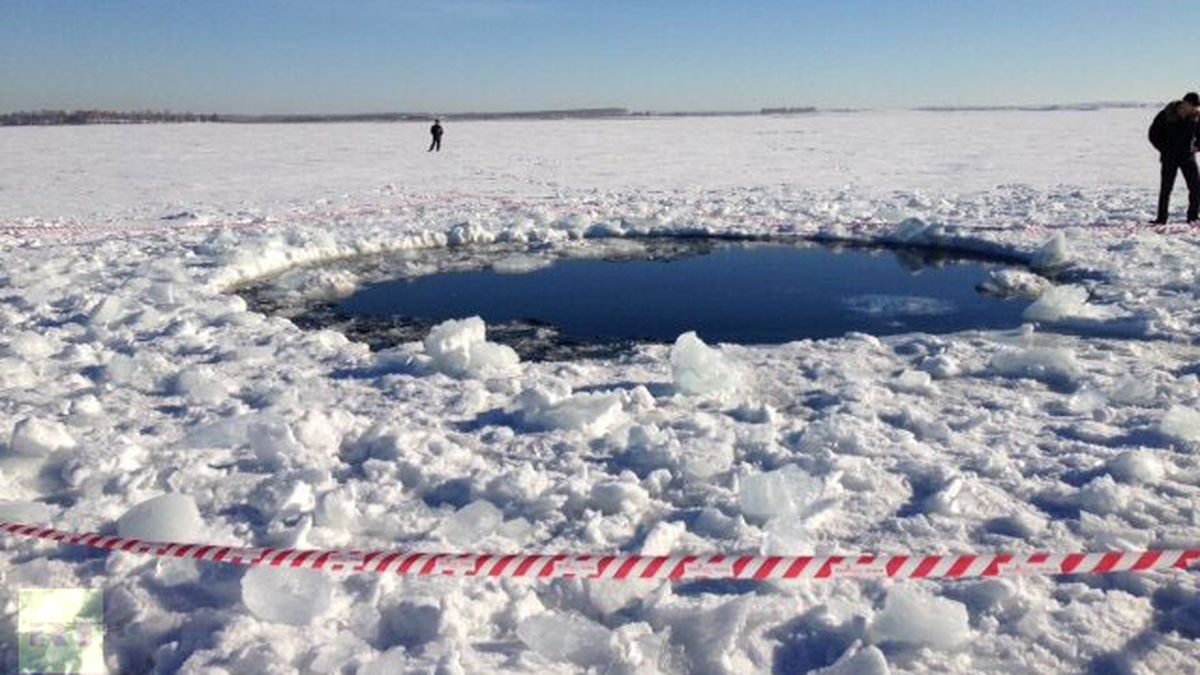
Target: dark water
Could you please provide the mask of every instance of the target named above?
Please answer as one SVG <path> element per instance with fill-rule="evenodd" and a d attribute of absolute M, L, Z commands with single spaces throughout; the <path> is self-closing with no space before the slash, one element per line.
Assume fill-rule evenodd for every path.
<path fill-rule="evenodd" d="M 937 333 L 1019 326 L 1025 302 L 984 296 L 974 289 L 987 276 L 988 262 L 929 260 L 916 254 L 776 244 L 717 244 L 694 254 L 663 260 L 608 260 L 560 259 L 550 266 L 523 274 L 501 274 L 490 270 L 462 271 L 389 281 L 366 286 L 333 307 L 333 314 L 399 326 L 411 322 L 425 326 L 447 319 L 480 315 L 491 326 L 509 324 L 544 327 L 564 343 L 597 345 L 643 341 L 671 342 L 681 333 L 694 329 L 705 341 L 762 344 L 838 336 L 853 331 L 882 335 L 919 331 Z"/>

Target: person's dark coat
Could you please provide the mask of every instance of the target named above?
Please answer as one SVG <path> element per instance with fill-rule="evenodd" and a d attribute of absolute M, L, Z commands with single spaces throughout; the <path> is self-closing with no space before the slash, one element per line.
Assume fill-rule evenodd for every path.
<path fill-rule="evenodd" d="M 1160 159 L 1167 161 L 1182 161 L 1191 157 L 1197 132 L 1197 123 L 1180 115 L 1178 110 L 1181 101 L 1173 101 L 1157 114 L 1152 123 L 1148 133 L 1150 142 L 1160 153 Z"/>
<path fill-rule="evenodd" d="M 440 139 L 443 134 L 443 129 L 441 125 L 437 123 L 431 126 L 430 132 L 434 139 Z"/>

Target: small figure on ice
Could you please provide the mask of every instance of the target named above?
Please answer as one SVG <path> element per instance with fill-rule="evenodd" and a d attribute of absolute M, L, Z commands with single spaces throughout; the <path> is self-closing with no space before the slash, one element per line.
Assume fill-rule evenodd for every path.
<path fill-rule="evenodd" d="M 1196 146 L 1197 123 L 1200 118 L 1200 96 L 1191 91 L 1180 100 L 1169 103 L 1154 119 L 1149 131 L 1149 141 L 1160 152 L 1161 172 L 1160 190 L 1156 218 L 1152 223 L 1162 225 L 1167 223 L 1170 198 L 1175 182 L 1177 172 L 1182 172 L 1188 188 L 1189 202 L 1186 218 L 1189 224 L 1196 224 L 1200 214 L 1200 175 L 1195 158 Z"/>
<path fill-rule="evenodd" d="M 440 119 L 436 119 L 430 130 L 432 138 L 428 152 L 434 151 L 436 149 L 440 153 L 441 140 L 443 133 L 443 129 L 440 123 Z"/>

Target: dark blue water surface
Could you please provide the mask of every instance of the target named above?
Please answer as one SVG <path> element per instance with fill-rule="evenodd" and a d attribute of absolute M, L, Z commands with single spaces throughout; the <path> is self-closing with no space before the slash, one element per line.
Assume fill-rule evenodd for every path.
<path fill-rule="evenodd" d="M 615 260 L 561 259 L 544 268 L 524 274 L 503 274 L 488 270 L 456 272 L 390 281 L 366 286 L 336 306 L 338 315 L 438 321 L 480 315 L 489 325 L 522 320 L 552 326 L 562 338 L 576 342 L 671 341 L 684 331 L 695 330 L 705 341 L 762 344 L 838 336 L 854 331 L 880 335 L 920 331 L 938 333 L 1019 326 L 1026 303 L 981 295 L 974 287 L 985 278 L 990 264 L 976 261 L 931 261 L 916 254 L 776 244 L 720 244 L 707 251 L 671 260 Z"/>

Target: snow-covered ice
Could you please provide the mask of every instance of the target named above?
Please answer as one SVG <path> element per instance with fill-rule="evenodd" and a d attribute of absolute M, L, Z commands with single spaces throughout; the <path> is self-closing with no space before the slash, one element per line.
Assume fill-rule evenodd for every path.
<path fill-rule="evenodd" d="M 1086 111 L 872 111 L 781 117 L 459 122 L 440 157 L 424 154 L 422 124 L 112 126 L 0 130 L 0 189 L 0 515 L 67 529 L 237 545 L 366 549 L 678 553 L 947 553 L 1197 546 L 1200 475 L 1200 232 L 1182 225 L 1150 229 L 1159 166 L 1143 135 L 1153 108 Z M 0 563 L 0 606 L 13 607 L 17 587 L 104 587 L 113 672 L 806 672 L 1188 672 L 1199 654 L 1196 573 L 890 584 L 877 580 L 774 584 L 634 584 L 312 576 L 106 555 L 5 538 Z M 464 316 L 383 354 L 328 330 L 303 331 L 287 319 L 252 312 L 231 290 L 252 279 L 348 256 L 386 254 L 414 271 L 432 269 L 427 255 L 493 244 L 507 252 L 496 268 L 514 274 L 534 268 L 550 245 L 582 257 L 644 251 L 644 237 L 673 235 L 811 237 L 831 241 L 903 243 L 1002 259 L 1006 270 L 979 281 L 991 292 L 1039 299 L 1022 328 L 941 335 L 847 336 L 769 346 L 705 345 L 695 335 L 614 358 L 530 363 L 488 340 L 484 322 Z M 310 270 L 280 284 L 297 297 L 330 301 L 364 283 L 358 275 Z M 934 311 L 937 307 L 881 289 L 866 311 Z M 11 670 L 17 656 L 0 634 L 0 665 Z M 1062 138 L 1104 139 L 1062 152 Z"/>

